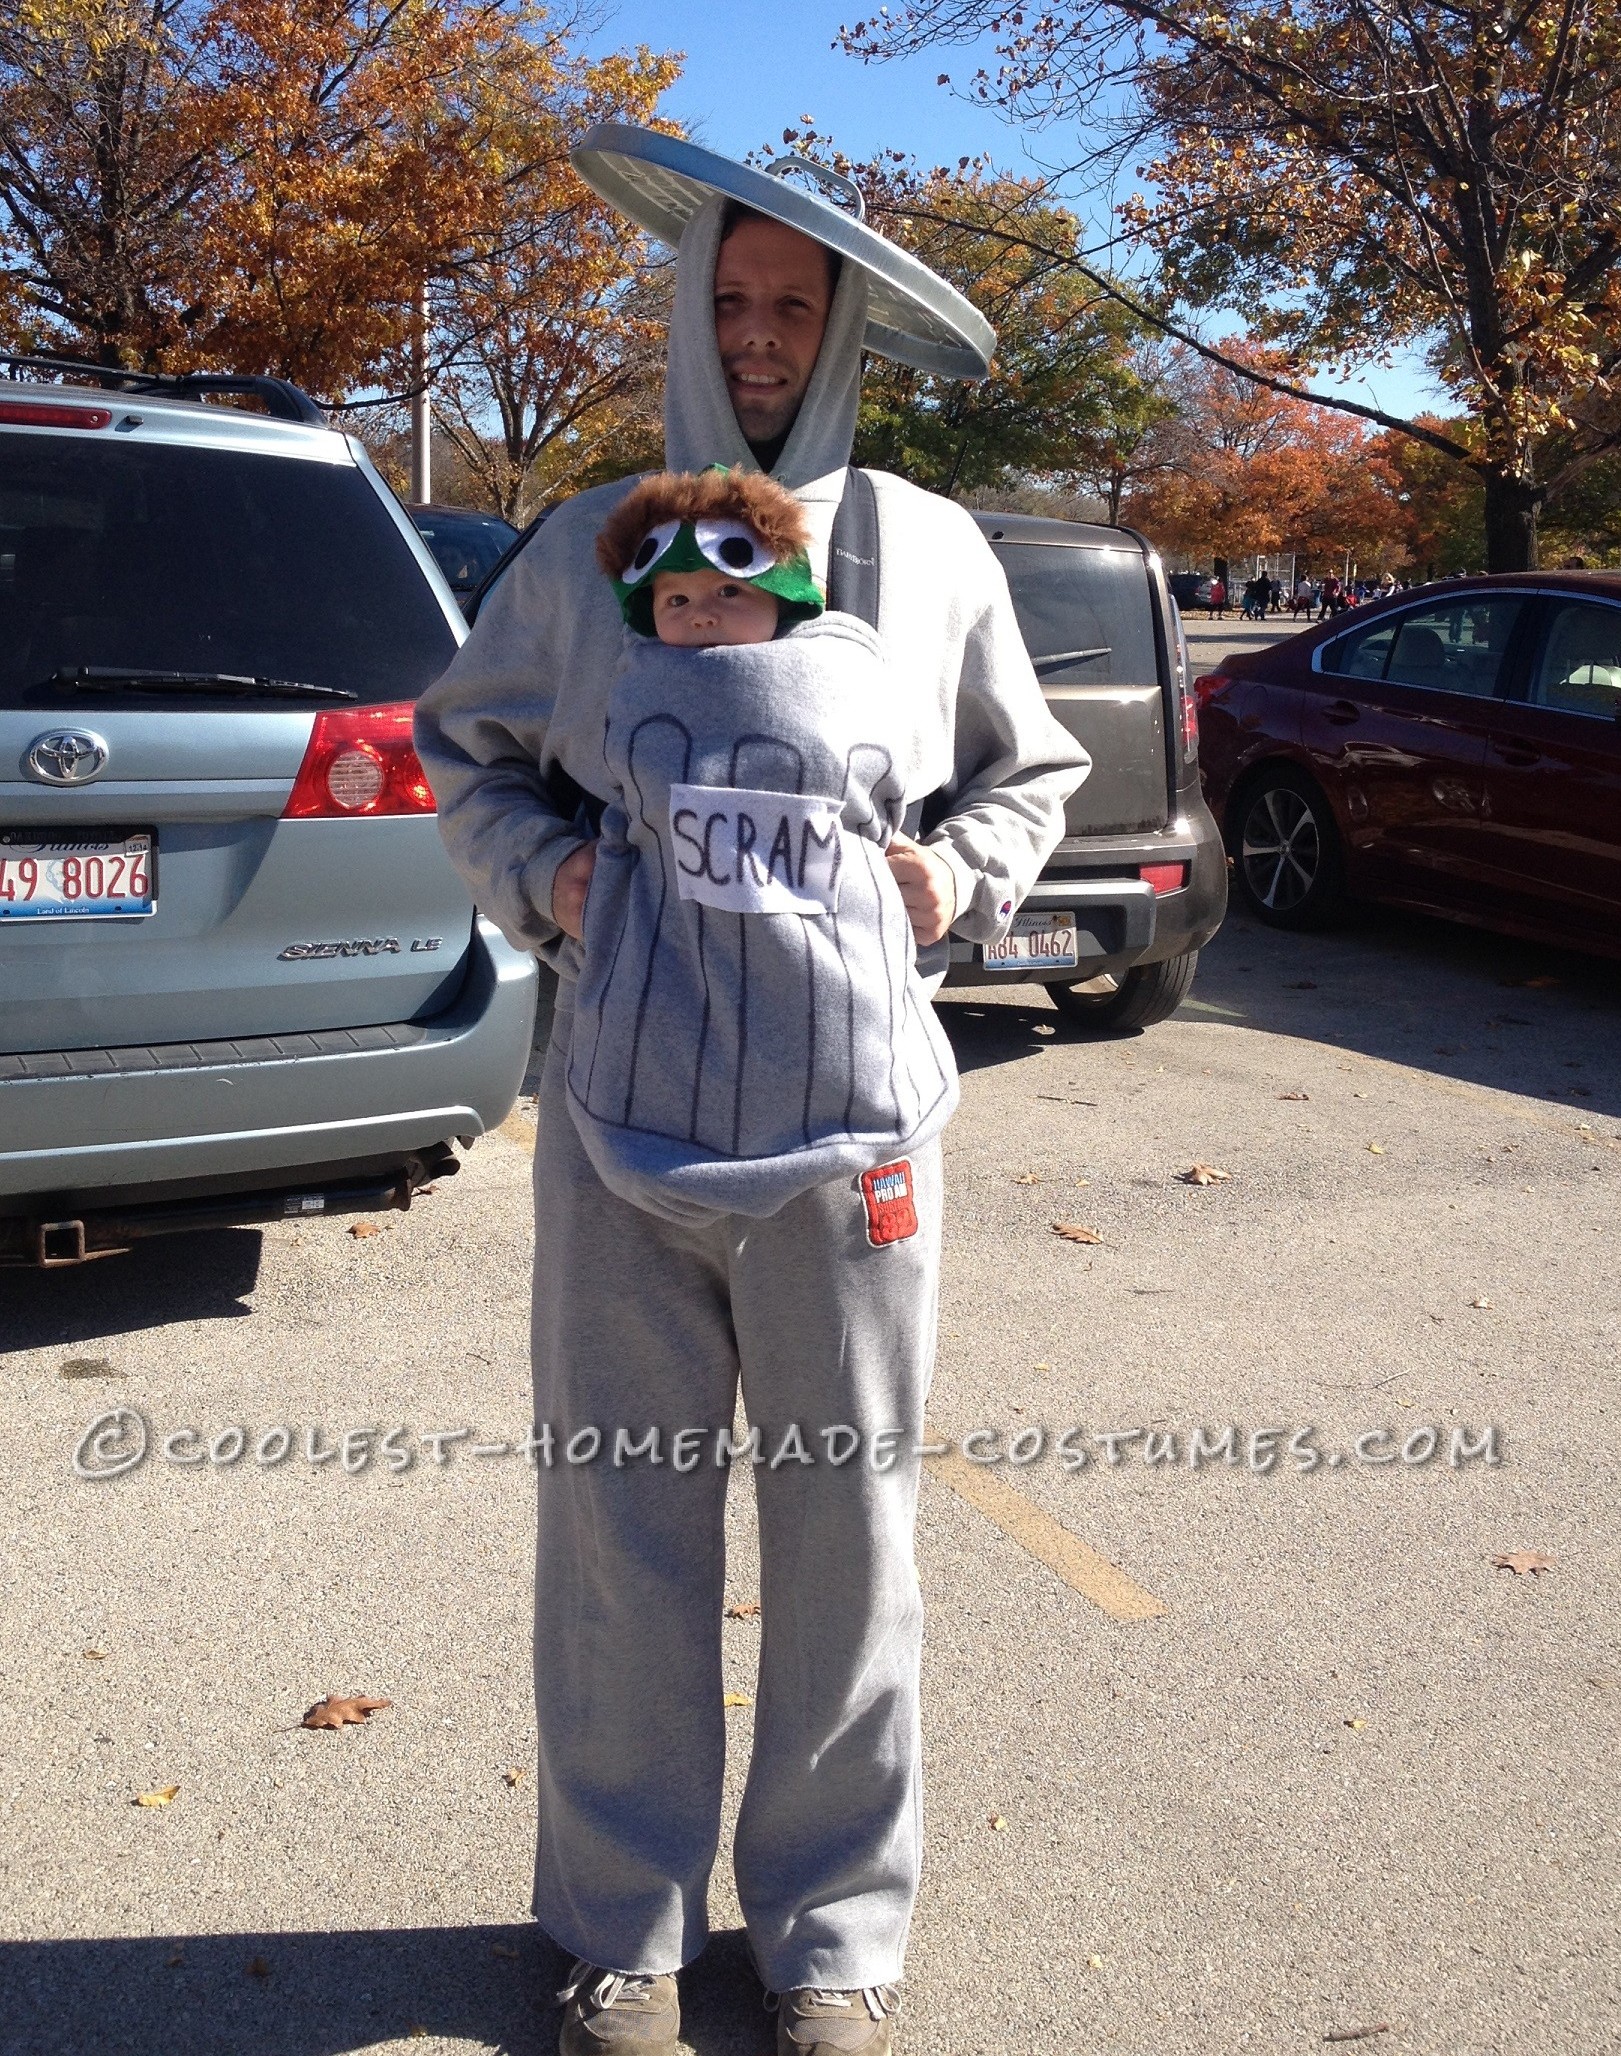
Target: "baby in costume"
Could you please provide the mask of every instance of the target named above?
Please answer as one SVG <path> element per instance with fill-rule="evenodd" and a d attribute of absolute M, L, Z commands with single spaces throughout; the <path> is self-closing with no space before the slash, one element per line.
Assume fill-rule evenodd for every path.
<path fill-rule="evenodd" d="M 715 468 L 700 474 L 662 474 L 641 482 L 617 507 L 596 546 L 627 623 L 625 656 L 608 701 L 603 750 L 612 786 L 587 902 L 568 1074 L 571 1115 L 603 1183 L 647 1211 L 681 1220 L 725 1212 L 767 1217 L 816 1183 L 878 1172 L 940 1132 L 957 1103 L 955 1060 L 916 972 L 912 929 L 883 852 L 901 826 L 920 745 L 905 693 L 867 625 L 825 607 L 806 558 L 807 532 L 799 503 L 763 475 Z"/>

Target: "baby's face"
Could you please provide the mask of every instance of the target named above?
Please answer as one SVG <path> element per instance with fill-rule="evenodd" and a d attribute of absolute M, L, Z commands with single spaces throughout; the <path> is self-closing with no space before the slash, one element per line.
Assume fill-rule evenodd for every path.
<path fill-rule="evenodd" d="M 778 602 L 773 595 L 714 569 L 654 574 L 652 612 L 656 633 L 663 643 L 686 647 L 706 647 L 760 643 L 773 639 L 778 625 Z"/>

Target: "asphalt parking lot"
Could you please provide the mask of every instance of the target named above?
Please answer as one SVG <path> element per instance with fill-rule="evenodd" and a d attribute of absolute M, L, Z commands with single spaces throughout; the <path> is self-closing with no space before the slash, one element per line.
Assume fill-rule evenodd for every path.
<path fill-rule="evenodd" d="M 1621 969 L 1406 917 L 1372 914 L 1332 937 L 1282 938 L 1232 918 L 1177 1017 L 1140 1037 L 1084 1042 L 1030 989 L 943 999 L 966 1088 L 948 1146 L 946 1289 L 932 1423 L 940 1437 L 1044 1435 L 1029 1463 L 936 1469 L 925 1483 L 918 1557 L 926 1598 L 927 1859 L 900 2047 L 921 2056 L 1309 2051 L 1351 2036 L 1393 2056 L 1601 2056 L 1621 2019 L 1614 1774 L 1621 1725 L 1616 1366 L 1621 1130 Z M 0 2049 L 22 2056 L 326 2056 L 356 2050 L 549 2051 L 559 1962 L 525 1918 L 533 1820 L 528 1473 L 519 1456 L 475 1453 L 524 1429 L 529 1166 L 522 1111 L 434 1194 L 360 1238 L 336 1221 L 183 1238 L 79 1271 L 0 1274 L 5 1522 Z M 723 1845 L 711 1950 L 684 1980 L 690 2046 L 720 2056 L 757 2056 L 771 2045 L 743 1960 Z M 79 1479 L 71 1461 L 91 1422 L 116 1407 L 210 1439 L 243 1428 L 246 1456 Z M 313 1734 L 299 1717 L 326 1692 L 389 1698 L 365 1725 Z M 747 1493 L 733 1492 L 732 1601 L 756 1593 Z M 728 1686 L 747 1698 L 758 1623 L 727 1621 Z M 284 1462 L 255 1463 L 253 1439 L 281 1423 L 297 1431 Z M 379 1451 L 389 1427 L 411 1430 L 417 1460 L 397 1473 Z M 751 1714 L 733 1710 L 733 1805 Z M 345 1471 L 342 1437 L 366 1429 L 369 1461 Z M 468 1428 L 436 1464 L 420 1436 Z M 1495 1567 L 1510 1551 L 1549 1559 L 1546 1571 Z"/>

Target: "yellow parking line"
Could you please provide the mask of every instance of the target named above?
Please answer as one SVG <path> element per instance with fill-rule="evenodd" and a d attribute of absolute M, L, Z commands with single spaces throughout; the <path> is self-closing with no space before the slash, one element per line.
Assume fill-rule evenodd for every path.
<path fill-rule="evenodd" d="M 1061 1580 L 1114 1619 L 1131 1621 L 1160 1617 L 1169 1612 L 1166 1604 L 1072 1534 L 1067 1528 L 1032 1503 L 989 1466 L 974 1463 L 955 1450 L 927 1459 L 928 1469 L 1030 1555 L 1053 1571 Z M 932 1442 L 946 1439 L 926 1430 L 926 1439 Z"/>

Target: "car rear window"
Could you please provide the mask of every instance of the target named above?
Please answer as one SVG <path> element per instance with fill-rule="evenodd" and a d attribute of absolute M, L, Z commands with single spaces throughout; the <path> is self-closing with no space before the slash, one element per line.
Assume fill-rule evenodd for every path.
<path fill-rule="evenodd" d="M 1046 685 L 1158 684 L 1160 676 L 1154 630 L 1154 598 L 1144 557 L 1138 550 L 1006 542 L 993 545 L 1007 575 L 1016 616 L 1041 682 Z"/>
<path fill-rule="evenodd" d="M 476 514 L 448 513 L 421 509 L 412 511 L 414 521 L 448 582 L 458 591 L 468 591 L 476 587 L 500 559 L 519 531 L 500 518 Z"/>
<path fill-rule="evenodd" d="M 49 703 L 41 688 L 59 668 L 79 665 L 263 675 L 343 688 L 367 704 L 414 698 L 445 669 L 456 649 L 453 633 L 418 560 L 367 478 L 354 467 L 232 450 L 0 432 L 0 705 Z"/>

